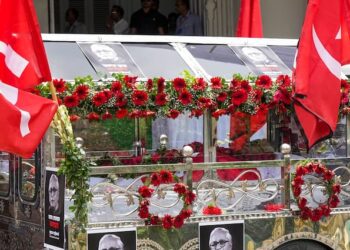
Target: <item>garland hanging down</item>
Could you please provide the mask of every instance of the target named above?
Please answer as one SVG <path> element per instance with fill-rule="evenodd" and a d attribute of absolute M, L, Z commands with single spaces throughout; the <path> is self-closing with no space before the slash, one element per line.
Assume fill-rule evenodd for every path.
<path fill-rule="evenodd" d="M 135 118 L 140 117 L 167 117 L 175 119 L 180 113 L 187 113 L 195 117 L 201 116 L 207 110 L 211 111 L 212 116 L 216 118 L 225 114 L 233 114 L 237 112 L 253 115 L 260 111 L 278 107 L 277 112 L 284 113 L 290 110 L 292 87 L 290 78 L 286 75 L 280 75 L 274 82 L 269 76 L 265 75 L 244 78 L 236 74 L 231 81 L 218 77 L 211 78 L 209 83 L 202 78 L 195 78 L 189 75 L 183 78 L 178 77 L 168 82 L 162 77 L 140 81 L 135 77 L 114 74 L 115 80 L 95 83 L 91 77 L 76 78 L 74 82 L 66 82 L 61 79 L 54 81 L 60 103 L 66 106 L 69 111 L 71 122 L 82 118 L 91 120 L 110 119 L 114 117 L 119 119 L 127 117 Z M 32 91 L 46 97 L 50 97 L 48 86 L 42 85 L 37 89 Z"/>
<path fill-rule="evenodd" d="M 161 170 L 160 172 L 152 173 L 147 177 L 143 179 L 144 185 L 139 188 L 138 192 L 140 195 L 139 201 L 138 214 L 140 218 L 145 220 L 145 224 L 158 225 L 162 225 L 164 229 L 181 228 L 184 223 L 185 219 L 189 218 L 192 213 L 192 209 L 191 208 L 196 196 L 185 184 L 180 182 L 178 178 L 169 171 L 165 170 Z M 183 207 L 178 215 L 174 216 L 167 214 L 163 217 L 150 213 L 149 208 L 150 203 L 150 199 L 155 191 L 157 191 L 158 195 L 165 195 L 164 191 L 159 188 L 162 184 L 164 185 L 173 183 L 175 182 L 173 189 L 174 192 L 178 194 L 179 199 L 181 199 L 183 203 Z M 149 186 L 151 186 L 157 189 L 155 190 Z"/>
<path fill-rule="evenodd" d="M 305 161 L 297 165 L 295 176 L 292 181 L 292 190 L 298 206 L 300 210 L 300 217 L 305 220 L 310 219 L 313 221 L 319 221 L 323 216 L 326 217 L 330 215 L 331 209 L 337 207 L 340 201 L 338 195 L 341 191 L 341 187 L 339 183 L 335 182 L 334 173 L 321 163 L 317 162 L 311 162 Z M 303 177 L 306 175 L 312 175 L 321 178 L 323 182 L 325 189 L 325 196 L 328 197 L 327 201 L 315 208 L 308 207 L 308 202 L 306 198 L 301 196 L 302 192 L 302 187 L 305 183 Z M 307 185 L 306 185 L 310 194 L 312 194 L 312 187 Z"/>

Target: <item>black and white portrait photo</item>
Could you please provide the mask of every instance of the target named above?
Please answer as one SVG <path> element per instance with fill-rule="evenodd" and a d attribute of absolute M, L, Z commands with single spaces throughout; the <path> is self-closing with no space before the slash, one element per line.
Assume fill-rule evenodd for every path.
<path fill-rule="evenodd" d="M 203 250 L 244 250 L 244 225 L 243 221 L 229 221 L 224 223 L 214 223 L 216 222 L 208 223 L 203 223 L 199 224 L 199 235 L 200 249 Z"/>
<path fill-rule="evenodd" d="M 120 43 L 79 43 L 79 45 L 85 55 L 89 60 L 97 72 L 104 72 L 110 75 L 113 73 L 119 73 L 131 75 L 136 75 L 142 77 L 143 75 L 141 71 L 124 48 Z"/>
<path fill-rule="evenodd" d="M 272 78 L 282 74 L 291 74 L 291 71 L 273 51 L 272 49 L 267 46 L 231 46 L 233 50 L 237 55 L 250 69 L 255 75 L 259 75 L 263 74 L 268 75 Z"/>
<path fill-rule="evenodd" d="M 136 250 L 136 228 L 120 228 L 118 229 L 110 229 L 88 230 L 88 250 Z"/>
<path fill-rule="evenodd" d="M 64 175 L 58 175 L 56 168 L 46 168 L 45 189 L 45 246 L 49 248 L 56 249 L 63 249 L 64 245 L 64 200 L 65 180 Z"/>

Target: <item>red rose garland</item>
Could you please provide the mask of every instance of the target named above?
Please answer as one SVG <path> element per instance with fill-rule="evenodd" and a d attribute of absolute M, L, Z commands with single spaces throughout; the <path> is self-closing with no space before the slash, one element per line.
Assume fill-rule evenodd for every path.
<path fill-rule="evenodd" d="M 313 221 L 318 221 L 324 216 L 326 217 L 330 215 L 331 209 L 337 207 L 340 201 L 338 195 L 341 190 L 341 186 L 335 182 L 334 178 L 334 173 L 326 168 L 322 163 L 316 162 L 308 162 L 306 163 L 302 163 L 297 166 L 294 179 L 292 181 L 292 190 L 297 202 L 299 208 L 301 212 L 300 217 L 305 220 L 310 219 Z M 300 196 L 302 191 L 302 186 L 304 182 L 303 176 L 309 174 L 316 175 L 320 176 L 323 180 L 325 184 L 326 188 L 326 192 L 328 196 L 328 199 L 326 203 L 320 205 L 316 208 L 311 208 L 307 206 L 307 202 L 306 198 Z"/>
<path fill-rule="evenodd" d="M 184 220 L 190 217 L 192 213 L 191 206 L 195 200 L 196 196 L 185 184 L 178 181 L 177 177 L 174 177 L 170 171 L 165 170 L 161 170 L 160 172 L 153 173 L 149 176 L 143 179 L 144 185 L 137 190 L 140 195 L 139 202 L 138 214 L 141 219 L 145 219 L 145 224 L 158 225 L 162 225 L 164 229 L 171 229 L 172 227 L 179 228 L 184 224 Z M 162 184 L 169 184 L 175 181 L 176 182 L 172 191 L 176 192 L 183 201 L 183 207 L 180 212 L 177 216 L 166 215 L 162 218 L 149 212 L 150 199 L 155 190 L 149 186 L 157 187 Z"/>

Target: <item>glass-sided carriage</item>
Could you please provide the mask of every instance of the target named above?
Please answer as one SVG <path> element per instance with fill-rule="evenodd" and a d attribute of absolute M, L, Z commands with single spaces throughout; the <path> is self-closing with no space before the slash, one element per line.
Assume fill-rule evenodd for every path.
<path fill-rule="evenodd" d="M 73 215 L 69 208 L 74 190 L 65 190 L 65 247 L 72 249 L 97 249 L 96 240 L 107 232 L 123 237 L 136 228 L 134 247 L 142 249 L 205 249 L 209 236 L 207 228 L 217 225 L 232 227 L 239 249 L 302 249 L 349 249 L 350 223 L 349 209 L 348 130 L 349 124 L 345 117 L 340 119 L 337 129 L 332 138 L 321 143 L 308 152 L 299 127 L 293 116 L 281 116 L 271 110 L 262 117 L 234 116 L 224 115 L 215 120 L 208 111 L 199 117 L 189 117 L 189 113 L 182 114 L 175 119 L 154 117 L 115 119 L 96 122 L 81 119 L 73 123 L 75 137 L 88 158 L 95 162 L 91 167 L 89 183 L 93 197 L 89 207 L 87 235 L 73 235 L 69 221 Z M 242 76 L 267 74 L 275 77 L 279 74 L 291 74 L 297 40 L 280 39 L 240 39 L 236 38 L 180 37 L 69 35 L 44 35 L 44 41 L 53 77 L 71 81 L 75 78 L 90 75 L 96 84 L 112 78 L 112 73 L 117 72 L 130 75 L 136 75 L 142 80 L 155 77 L 161 77 L 170 80 L 184 75 L 188 77 L 201 77 L 207 81 L 216 76 L 231 80 L 234 73 Z M 7 249 L 42 249 L 44 240 L 45 214 L 51 189 L 45 190 L 48 185 L 47 169 L 58 167 L 63 156 L 62 147 L 53 130 L 49 130 L 38 149 L 31 159 L 23 159 L 4 153 L 0 154 L 0 246 L 11 246 Z M 193 189 L 197 197 L 193 204 L 193 214 L 179 230 L 165 230 L 160 226 L 145 226 L 138 214 L 138 189 L 142 184 L 142 176 L 161 170 L 168 169 L 181 181 Z M 289 172 L 294 173 L 296 162 L 308 158 L 319 158 L 340 177 L 342 188 L 339 207 L 334 210 L 329 218 L 316 223 L 301 220 L 292 194 L 289 188 L 290 182 Z M 181 209 L 182 203 L 170 187 L 156 191 L 151 200 L 150 211 L 155 214 L 177 214 Z M 310 186 L 315 187 L 307 197 L 315 204 L 324 197 L 324 189 L 317 188 L 317 180 Z M 209 206 L 215 206 L 221 209 L 222 215 L 209 215 L 204 211 Z M 257 48 L 269 58 L 259 61 L 249 57 L 257 53 L 253 48 Z M 245 53 L 243 47 L 250 48 Z M 238 140 L 244 135 L 245 139 Z"/>

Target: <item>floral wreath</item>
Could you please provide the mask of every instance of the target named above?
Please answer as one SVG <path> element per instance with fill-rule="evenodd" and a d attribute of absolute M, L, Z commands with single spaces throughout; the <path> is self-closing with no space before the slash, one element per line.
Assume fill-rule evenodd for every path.
<path fill-rule="evenodd" d="M 326 217 L 330 215 L 331 209 L 337 207 L 340 201 L 338 195 L 341 190 L 341 186 L 336 182 L 334 177 L 334 173 L 321 163 L 317 162 L 304 161 L 298 164 L 295 173 L 295 175 L 292 181 L 292 190 L 297 202 L 298 206 L 300 210 L 300 217 L 305 220 L 310 219 L 313 221 L 318 221 L 324 216 Z M 305 183 L 302 177 L 306 175 L 313 175 L 318 176 L 322 178 L 326 188 L 325 193 L 328 197 L 328 199 L 325 203 L 321 204 L 316 208 L 311 208 L 307 206 L 307 199 L 300 196 L 302 192 L 302 185 Z"/>
<path fill-rule="evenodd" d="M 196 195 L 183 183 L 179 182 L 179 179 L 175 176 L 169 171 L 165 170 L 161 170 L 160 172 L 156 172 L 151 174 L 147 177 L 143 178 L 144 185 L 138 188 L 138 193 L 140 194 L 139 199 L 139 203 L 138 214 L 141 219 L 145 219 L 145 225 L 162 225 L 164 229 L 170 229 L 173 227 L 177 228 L 181 228 L 184 223 L 184 220 L 190 217 L 192 213 L 191 207 L 196 197 Z M 176 192 L 183 202 L 183 207 L 178 215 L 174 216 L 167 214 L 162 217 L 157 216 L 159 215 L 151 214 L 149 211 L 150 199 L 155 190 L 149 187 L 152 185 L 154 187 L 158 187 L 162 184 L 168 184 L 176 182 L 172 191 Z"/>

